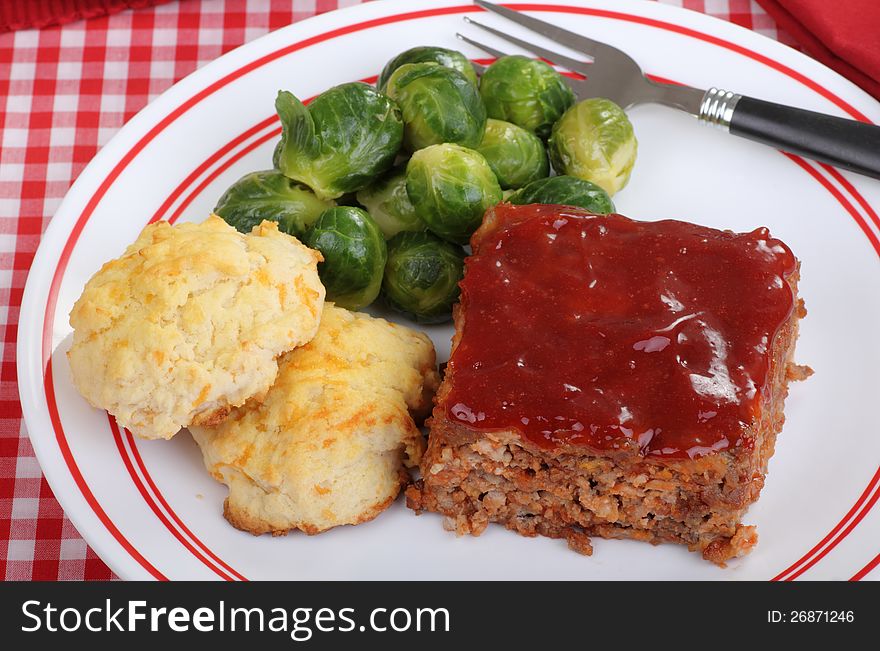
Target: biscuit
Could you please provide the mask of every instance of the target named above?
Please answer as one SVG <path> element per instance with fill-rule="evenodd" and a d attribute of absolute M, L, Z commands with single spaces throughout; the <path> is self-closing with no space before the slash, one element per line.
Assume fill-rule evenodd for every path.
<path fill-rule="evenodd" d="M 203 453 L 205 465 L 214 478 L 230 487 L 223 514 L 235 527 L 256 534 L 271 533 L 279 536 L 295 528 L 312 535 L 336 526 L 369 521 L 390 505 L 410 476 L 404 468 L 418 465 L 424 449 L 424 439 L 413 418 L 419 421 L 430 411 L 432 396 L 439 382 L 433 345 L 425 335 L 399 325 L 326 304 L 317 336 L 308 344 L 281 357 L 278 379 L 261 404 L 253 402 L 233 411 L 227 420 L 216 428 L 194 427 L 189 428 Z"/>
<path fill-rule="evenodd" d="M 244 236 L 214 214 L 200 224 L 186 223 L 173 226 L 164 221 L 148 225 L 122 256 L 105 264 L 88 282 L 69 316 L 74 332 L 73 344 L 68 354 L 74 385 L 90 404 L 112 413 L 120 424 L 142 438 L 167 439 L 189 424 L 217 424 L 231 409 L 266 393 L 278 374 L 277 356 L 312 339 L 320 321 L 325 292 L 316 272 L 321 255 L 280 231 L 274 222 L 265 221 Z"/>

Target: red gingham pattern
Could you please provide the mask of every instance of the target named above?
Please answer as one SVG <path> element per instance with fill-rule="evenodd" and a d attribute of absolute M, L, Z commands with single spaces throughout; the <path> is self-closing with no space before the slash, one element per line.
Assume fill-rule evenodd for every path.
<path fill-rule="evenodd" d="M 15 355 L 19 309 L 26 277 L 42 233 L 70 185 L 89 161 L 129 118 L 178 80 L 222 54 L 268 32 L 313 15 L 361 2 L 357 0 L 184 0 L 151 8 L 140 9 L 52 28 L 0 34 L 0 327 L 4 333 L 0 366 L 0 580 L 75 580 L 112 578 L 112 573 L 87 545 L 63 513 L 40 470 L 22 420 L 17 385 Z M 772 21 L 753 0 L 661 0 L 731 21 L 790 44 L 790 38 L 778 33 Z"/>

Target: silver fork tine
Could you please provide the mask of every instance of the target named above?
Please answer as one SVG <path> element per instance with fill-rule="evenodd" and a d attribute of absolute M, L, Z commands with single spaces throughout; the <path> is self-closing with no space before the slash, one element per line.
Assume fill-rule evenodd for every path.
<path fill-rule="evenodd" d="M 572 71 L 581 73 L 586 75 L 589 74 L 589 66 L 591 62 L 580 61 L 567 56 L 542 47 L 507 34 L 496 29 L 480 23 L 465 16 L 464 20 L 468 23 L 484 30 L 496 36 L 545 58 L 554 63 L 562 66 Z"/>
<path fill-rule="evenodd" d="M 469 38 L 460 33 L 456 33 L 457 38 L 484 51 L 488 53 L 495 58 L 500 58 L 508 55 L 505 53 L 493 48 L 490 46 Z"/>
<path fill-rule="evenodd" d="M 527 15 L 483 0 L 474 0 L 475 4 L 490 12 L 500 15 L 554 41 L 578 51 L 590 57 L 597 58 L 601 55 L 617 55 L 624 54 L 615 48 Z"/>

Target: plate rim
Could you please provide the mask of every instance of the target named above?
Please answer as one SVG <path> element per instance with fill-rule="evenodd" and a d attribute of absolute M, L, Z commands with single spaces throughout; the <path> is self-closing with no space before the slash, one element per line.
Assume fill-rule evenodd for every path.
<path fill-rule="evenodd" d="M 480 11 L 476 6 L 456 4 L 447 0 L 421 4 L 422 11 L 412 11 L 413 4 L 404 0 L 388 0 L 382 3 L 367 3 L 330 12 L 304 20 L 257 38 L 216 59 L 175 84 L 151 102 L 116 133 L 92 160 L 65 196 L 42 238 L 27 278 L 18 327 L 17 364 L 20 396 L 25 424 L 43 473 L 65 512 L 80 533 L 117 575 L 123 578 L 139 578 L 143 574 L 135 564 L 135 571 L 130 571 L 130 563 L 138 561 L 129 555 L 118 558 L 119 550 L 93 531 L 92 524 L 107 526 L 93 513 L 80 513 L 81 504 L 73 505 L 73 497 L 59 487 L 73 477 L 60 477 L 57 472 L 71 473 L 67 464 L 55 470 L 55 459 L 49 459 L 50 453 L 63 451 L 50 449 L 51 437 L 34 436 L 43 414 L 37 415 L 40 401 L 30 402 L 42 376 L 45 391 L 51 377 L 51 365 L 38 364 L 39 374 L 33 378 L 34 340 L 45 343 L 42 332 L 44 327 L 51 337 L 51 327 L 45 313 L 40 321 L 36 270 L 46 266 L 46 257 L 50 263 L 59 261 L 67 244 L 54 256 L 62 220 L 56 218 L 76 219 L 75 200 L 92 181 L 92 175 L 107 176 L 106 171 L 123 160 L 116 155 L 128 139 L 141 138 L 158 124 L 152 117 L 180 96 L 184 102 L 205 91 L 192 92 L 213 78 L 215 82 L 228 76 L 223 74 L 238 59 L 254 61 L 251 50 L 257 50 L 268 41 L 300 31 L 326 36 L 327 32 L 318 32 L 321 23 L 342 26 L 354 24 L 358 14 L 382 16 L 436 12 L 437 7 L 467 11 Z M 841 82 L 873 102 L 866 93 L 821 64 L 782 44 L 747 29 L 704 14 L 669 5 L 639 2 L 588 2 L 568 0 L 572 4 L 538 3 L 514 3 L 515 8 L 530 11 L 564 11 L 582 7 L 595 8 L 615 7 L 613 13 L 631 12 L 644 16 L 655 11 L 672 19 L 680 12 L 685 12 L 690 20 L 705 21 L 709 26 L 707 31 L 718 39 L 718 33 L 734 27 L 731 42 L 742 47 L 734 38 L 742 33 L 766 41 L 771 50 L 778 46 L 831 73 Z M 34 321 L 34 310 L 43 327 L 37 337 L 24 326 Z M 51 478 L 45 467 L 52 467 Z M 173 115 L 179 107 L 165 116 Z"/>

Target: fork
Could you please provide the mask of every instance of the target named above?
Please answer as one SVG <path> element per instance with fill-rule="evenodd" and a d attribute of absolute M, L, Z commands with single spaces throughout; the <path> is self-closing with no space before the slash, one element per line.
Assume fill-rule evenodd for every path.
<path fill-rule="evenodd" d="M 622 50 L 511 9 L 482 0 L 474 0 L 475 4 L 588 57 L 589 61 L 575 59 L 485 25 L 465 16 L 466 22 L 582 76 L 587 79 L 564 78 L 579 99 L 602 97 L 610 99 L 626 109 L 639 104 L 655 103 L 671 107 L 693 115 L 702 123 L 716 126 L 729 133 L 871 177 L 880 179 L 880 127 L 873 125 L 761 100 L 713 87 L 706 91 L 691 87 L 655 81 L 646 77 L 637 63 Z M 506 56 L 503 52 L 458 33 L 458 38 L 497 57 Z"/>

